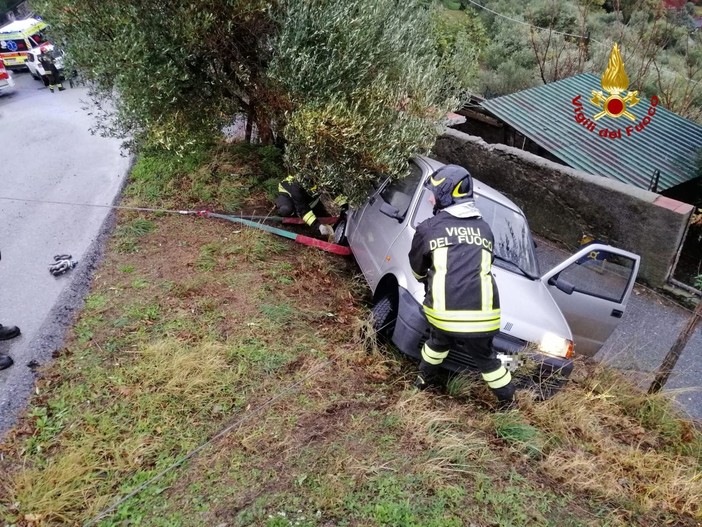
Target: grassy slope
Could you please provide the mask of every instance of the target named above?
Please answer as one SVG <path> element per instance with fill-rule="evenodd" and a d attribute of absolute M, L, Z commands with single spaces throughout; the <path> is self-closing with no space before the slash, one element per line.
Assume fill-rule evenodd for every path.
<path fill-rule="evenodd" d="M 482 384 L 466 378 L 452 380 L 446 393 L 414 393 L 409 387 L 415 366 L 384 348 L 377 348 L 365 325 L 364 285 L 351 261 L 225 222 L 170 215 L 123 213 L 85 307 L 64 349 L 38 382 L 38 392 L 27 413 L 0 450 L 0 518 L 17 525 L 72 525 L 84 522 L 230 424 L 231 431 L 120 507 L 100 525 L 431 526 L 494 526 L 697 525 L 702 518 L 702 439 L 687 422 L 677 419 L 662 396 L 646 397 L 609 371 L 581 364 L 567 391 L 545 403 L 535 403 L 524 393 L 520 411 L 500 415 L 490 410 L 491 398 Z M 215 152 L 178 160 L 152 155 L 141 157 L 127 193 L 130 204 L 267 212 L 270 206 L 256 189 L 270 186 L 277 173 L 275 154 L 228 146 Z"/>

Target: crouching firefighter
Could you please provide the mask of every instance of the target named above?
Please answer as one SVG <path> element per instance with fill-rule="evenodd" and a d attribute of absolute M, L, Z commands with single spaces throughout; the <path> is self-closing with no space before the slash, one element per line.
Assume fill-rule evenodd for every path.
<path fill-rule="evenodd" d="M 302 185 L 293 175 L 287 177 L 279 183 L 278 188 L 279 193 L 276 200 L 276 207 L 279 215 L 285 217 L 289 217 L 297 214 L 310 227 L 318 230 L 322 236 L 329 237 L 334 234 L 334 230 L 332 226 L 320 223 L 317 217 L 317 213 L 320 217 L 328 215 L 320 199 L 320 195 L 316 191 L 316 186 L 307 191 Z"/>
<path fill-rule="evenodd" d="M 414 385 L 421 390 L 435 382 L 440 366 L 450 352 L 464 354 L 470 357 L 478 368 L 489 387 L 503 406 L 509 406 L 514 399 L 515 388 L 510 373 L 496 356 L 492 348 L 492 338 L 499 331 L 501 316 L 498 290 L 491 272 L 493 259 L 494 236 L 474 202 L 472 178 L 466 169 L 456 165 L 445 165 L 426 180 L 425 186 L 433 192 L 434 215 L 418 225 L 409 254 L 410 263 L 416 278 L 424 283 L 426 292 L 423 308 L 430 326 L 430 336 L 423 348 L 419 375 Z"/>

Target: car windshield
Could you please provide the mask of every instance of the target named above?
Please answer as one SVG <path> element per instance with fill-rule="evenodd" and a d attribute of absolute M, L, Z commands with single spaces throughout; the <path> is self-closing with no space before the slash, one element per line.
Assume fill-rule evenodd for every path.
<path fill-rule="evenodd" d="M 514 210 L 482 196 L 476 196 L 475 203 L 486 222 L 490 225 L 495 241 L 494 253 L 496 258 L 494 264 L 511 271 L 519 272 L 532 278 L 536 278 L 540 275 L 530 232 L 525 217 Z M 430 191 L 424 189 L 413 223 L 414 227 L 432 215 L 432 206 L 429 201 Z"/>

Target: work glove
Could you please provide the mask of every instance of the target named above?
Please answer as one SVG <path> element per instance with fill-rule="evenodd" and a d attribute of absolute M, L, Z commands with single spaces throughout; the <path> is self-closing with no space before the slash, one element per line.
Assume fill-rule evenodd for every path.
<path fill-rule="evenodd" d="M 324 224 L 320 224 L 319 229 L 321 235 L 324 236 L 328 238 L 332 237 L 334 234 L 334 230 L 330 225 Z"/>
<path fill-rule="evenodd" d="M 72 256 L 68 254 L 58 255 L 54 256 L 55 263 L 49 266 L 50 273 L 54 276 L 59 276 L 63 274 L 69 270 L 74 268 L 79 262 L 72 260 Z"/>

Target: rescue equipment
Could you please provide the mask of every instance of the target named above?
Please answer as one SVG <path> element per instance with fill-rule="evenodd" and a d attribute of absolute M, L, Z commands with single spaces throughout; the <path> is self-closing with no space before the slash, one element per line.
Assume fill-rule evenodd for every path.
<path fill-rule="evenodd" d="M 349 247 L 340 245 L 299 234 L 275 227 L 253 221 L 245 217 L 228 215 L 210 212 L 205 210 L 192 213 L 200 217 L 210 217 L 222 219 L 261 230 L 287 238 L 304 245 L 315 247 L 330 253 L 346 256 L 352 254 Z M 304 222 L 298 221 L 289 221 L 285 223 L 297 224 L 301 224 Z M 280 218 L 285 222 L 285 220 L 298 220 L 298 218 Z M 270 220 L 277 217 L 265 217 L 261 219 Z M 325 218 L 329 224 L 334 218 Z"/>

